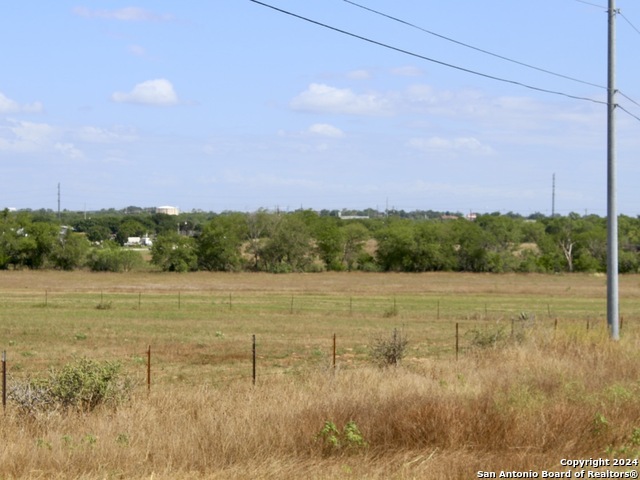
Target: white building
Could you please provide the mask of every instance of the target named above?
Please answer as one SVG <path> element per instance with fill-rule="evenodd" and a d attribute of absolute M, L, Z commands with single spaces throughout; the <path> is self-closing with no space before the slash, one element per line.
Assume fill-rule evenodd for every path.
<path fill-rule="evenodd" d="M 179 213 L 179 209 L 178 207 L 168 206 L 159 206 L 161 207 L 156 207 L 156 213 L 160 213 L 170 215 L 178 215 Z"/>

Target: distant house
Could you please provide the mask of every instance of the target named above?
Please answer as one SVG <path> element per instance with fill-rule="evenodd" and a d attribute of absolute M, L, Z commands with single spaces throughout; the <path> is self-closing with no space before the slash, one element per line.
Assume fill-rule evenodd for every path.
<path fill-rule="evenodd" d="M 146 234 L 142 237 L 128 237 L 127 242 L 123 245 L 128 246 L 146 246 L 150 247 L 153 243 L 150 237 Z"/>
<path fill-rule="evenodd" d="M 179 209 L 178 207 L 168 206 L 159 206 L 161 207 L 156 207 L 156 213 L 158 213 L 170 215 L 179 215 Z"/>
<path fill-rule="evenodd" d="M 368 219 L 371 218 L 367 215 L 342 215 L 342 212 L 338 212 L 338 217 L 343 220 L 353 220 L 364 219 Z"/>

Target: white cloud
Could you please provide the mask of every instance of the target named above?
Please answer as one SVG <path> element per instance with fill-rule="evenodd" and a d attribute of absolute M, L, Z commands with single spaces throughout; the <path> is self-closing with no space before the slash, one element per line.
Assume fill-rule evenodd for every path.
<path fill-rule="evenodd" d="M 474 137 L 459 137 L 451 139 L 439 137 L 432 137 L 427 139 L 421 138 L 414 138 L 409 141 L 409 146 L 416 149 L 426 152 L 432 152 L 436 151 L 447 152 L 460 152 L 471 153 L 481 155 L 488 155 L 494 153 L 494 150 L 489 146 L 483 144 Z"/>
<path fill-rule="evenodd" d="M 313 134 L 323 136 L 335 138 L 341 138 L 345 136 L 344 132 L 338 128 L 329 124 L 323 124 L 317 123 L 319 124 L 314 124 L 309 127 L 309 132 Z"/>
<path fill-rule="evenodd" d="M 390 106 L 389 101 L 377 93 L 357 94 L 349 89 L 341 89 L 322 84 L 312 83 L 308 88 L 293 99 L 290 104 L 292 109 L 301 111 L 342 114 L 374 116 L 390 114 Z"/>
<path fill-rule="evenodd" d="M 74 138 L 83 142 L 96 143 L 105 143 L 128 142 L 135 140 L 137 137 L 136 133 L 131 129 L 120 127 L 116 127 L 112 129 L 106 129 L 98 127 L 89 126 L 85 126 L 73 132 Z"/>
<path fill-rule="evenodd" d="M 54 128 L 48 124 L 40 123 L 17 121 L 11 121 L 14 125 L 8 129 L 14 134 L 16 139 L 20 141 L 24 141 L 32 143 L 40 143 L 49 139 L 54 132 Z"/>
<path fill-rule="evenodd" d="M 109 129 L 90 126 L 75 128 L 56 127 L 48 124 L 22 121 L 10 119 L 0 123 L 0 151 L 19 153 L 49 153 L 53 151 L 63 154 L 66 158 L 75 159 L 85 158 L 85 154 L 78 145 L 95 144 L 116 144 L 124 142 L 130 142 L 137 139 L 135 132 L 130 129 L 122 127 L 116 127 Z"/>
<path fill-rule="evenodd" d="M 0 92 L 0 113 L 37 113 L 42 111 L 44 106 L 39 102 L 35 102 L 31 104 L 26 104 L 22 105 L 15 101 L 9 98 Z"/>
<path fill-rule="evenodd" d="M 74 144 L 70 143 L 62 143 L 58 142 L 54 144 L 54 149 L 70 159 L 74 160 L 84 158 L 83 152 L 77 148 Z"/>
<path fill-rule="evenodd" d="M 169 21 L 173 19 L 172 15 L 164 14 L 157 14 L 145 9 L 137 7 L 129 7 L 113 10 L 92 10 L 86 7 L 77 7 L 73 9 L 73 13 L 79 16 L 87 18 L 96 18 L 123 21 Z"/>
<path fill-rule="evenodd" d="M 423 70 L 417 67 L 413 66 L 405 66 L 403 67 L 398 67 L 391 70 L 391 72 L 393 75 L 405 77 L 417 77 L 423 75 Z"/>
<path fill-rule="evenodd" d="M 347 73 L 347 78 L 348 78 L 352 80 L 367 80 L 371 78 L 372 77 L 371 73 L 367 70 L 363 69 L 357 69 L 359 70 L 354 70 Z"/>
<path fill-rule="evenodd" d="M 143 82 L 136 85 L 131 91 L 126 93 L 122 92 L 115 92 L 112 96 L 112 100 L 119 103 L 132 103 L 146 105 L 165 106 L 169 106 L 178 104 L 178 98 L 173 86 L 167 79 L 156 79 Z"/>

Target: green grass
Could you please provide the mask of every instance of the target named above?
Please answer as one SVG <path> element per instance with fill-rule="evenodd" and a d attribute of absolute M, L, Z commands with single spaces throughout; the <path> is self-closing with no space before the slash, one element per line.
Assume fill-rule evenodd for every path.
<path fill-rule="evenodd" d="M 114 274 L 35 272 L 2 272 L 0 276 L 0 348 L 7 350 L 11 363 L 20 355 L 20 373 L 27 374 L 58 365 L 75 356 L 120 360 L 134 375 L 145 376 L 139 360 L 151 344 L 154 382 L 216 383 L 251 376 L 251 335 L 257 335 L 259 376 L 330 366 L 332 359 L 332 336 L 336 333 L 340 368 L 353 368 L 368 362 L 368 346 L 374 337 L 402 327 L 410 340 L 406 364 L 430 357 L 455 357 L 455 324 L 459 330 L 459 354 L 469 350 L 478 332 L 502 329 L 510 335 L 512 320 L 524 314 L 535 318 L 536 328 L 552 332 L 557 328 L 595 335 L 606 335 L 604 278 L 584 275 L 546 276 L 426 274 L 422 275 L 380 274 L 321 274 L 311 275 L 211 274 L 207 275 Z M 624 333 L 635 329 L 640 310 L 637 277 L 625 277 L 621 310 L 625 316 Z M 20 287 L 20 282 L 42 284 L 41 288 Z"/>
<path fill-rule="evenodd" d="M 50 366 L 60 367 L 79 357 L 119 363 L 136 385 L 132 401 L 115 409 L 101 409 L 86 415 L 55 414 L 26 420 L 9 404 L 0 432 L 11 441 L 0 455 L 0 478 L 364 478 L 377 479 L 440 478 L 445 479 L 474 478 L 477 471 L 557 469 L 559 459 L 638 454 L 639 364 L 640 276 L 621 276 L 622 339 L 610 342 L 605 325 L 605 284 L 602 276 L 579 275 L 355 274 L 274 275 L 252 274 L 107 274 L 0 271 L 0 350 L 7 350 L 9 383 L 21 378 L 46 376 Z M 395 327 L 408 336 L 407 354 L 398 368 L 379 369 L 369 357 L 371 341 L 390 335 Z M 326 449 L 317 436 L 327 421 L 335 424 L 335 435 L 344 445 L 349 422 L 355 422 L 366 448 Z M 252 386 L 252 334 L 257 340 L 257 389 Z M 151 347 L 152 389 L 146 393 L 147 348 Z M 337 352 L 335 373 L 332 363 L 334 333 Z M 455 350 L 456 324 L 460 333 L 458 359 Z"/>

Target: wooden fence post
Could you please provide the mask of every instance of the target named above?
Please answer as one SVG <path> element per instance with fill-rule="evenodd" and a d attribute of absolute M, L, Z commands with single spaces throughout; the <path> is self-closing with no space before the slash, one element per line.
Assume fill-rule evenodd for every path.
<path fill-rule="evenodd" d="M 456 361 L 458 360 L 459 350 L 459 324 L 460 323 L 456 322 L 455 327 L 455 347 Z"/>

